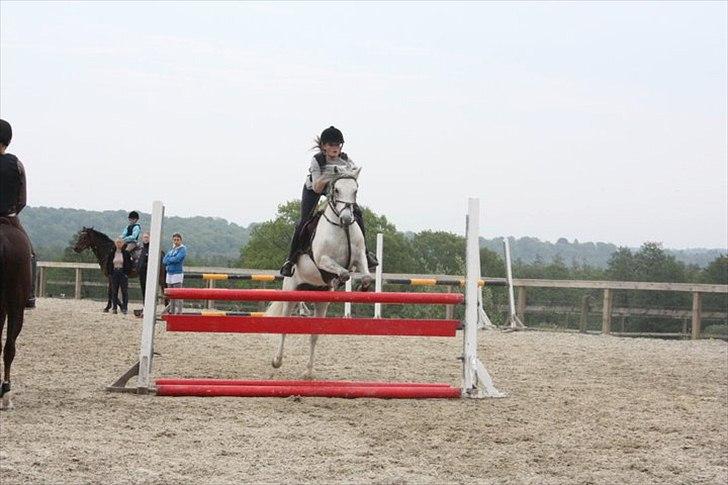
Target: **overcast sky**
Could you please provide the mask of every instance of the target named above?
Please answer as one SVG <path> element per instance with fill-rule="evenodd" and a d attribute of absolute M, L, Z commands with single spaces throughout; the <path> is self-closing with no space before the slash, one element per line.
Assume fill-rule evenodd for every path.
<path fill-rule="evenodd" d="M 279 203 L 299 197 L 316 135 L 331 123 L 344 131 L 346 152 L 363 167 L 359 202 L 386 216 L 401 230 L 433 229 L 463 233 L 466 196 L 480 197 L 483 237 L 530 235 L 554 241 L 560 236 L 636 246 L 647 240 L 662 241 L 668 247 L 728 247 L 728 50 L 727 2 L 445 3 L 430 2 L 286 3 L 54 3 L 0 2 L 0 113 L 15 128 L 11 150 L 25 163 L 29 176 L 29 205 L 94 209 L 150 210 L 153 199 L 164 200 L 168 214 L 219 216 L 243 225 L 272 218 Z"/>

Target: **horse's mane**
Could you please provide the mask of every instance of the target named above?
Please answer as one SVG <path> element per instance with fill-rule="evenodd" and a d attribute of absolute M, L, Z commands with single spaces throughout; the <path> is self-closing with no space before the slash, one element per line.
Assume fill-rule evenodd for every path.
<path fill-rule="evenodd" d="M 104 233 L 96 230 L 92 227 L 83 227 L 79 232 L 79 233 L 84 232 L 90 232 L 93 237 L 96 238 L 100 238 L 105 241 L 109 241 L 112 242 L 114 241 L 110 238 Z"/>

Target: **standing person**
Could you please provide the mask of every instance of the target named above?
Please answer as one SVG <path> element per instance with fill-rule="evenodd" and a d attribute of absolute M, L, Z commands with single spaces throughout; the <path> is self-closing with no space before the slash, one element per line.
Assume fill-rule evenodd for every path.
<path fill-rule="evenodd" d="M 148 268 L 150 241 L 150 235 L 146 232 L 142 234 L 142 243 L 140 247 L 140 255 L 137 267 L 142 297 L 142 303 L 146 302 L 145 301 L 147 272 Z M 140 310 L 135 310 L 134 315 L 138 317 L 143 317 L 143 309 Z M 161 254 L 162 258 L 165 254 L 162 250 Z M 162 284 L 162 288 L 166 287 L 166 284 Z"/>
<path fill-rule="evenodd" d="M 118 293 L 120 289 L 122 294 L 121 307 L 121 312 L 127 315 L 128 305 L 128 276 L 131 272 L 132 268 L 132 263 L 130 253 L 124 250 L 124 240 L 118 237 L 115 241 L 115 245 L 107 259 L 107 271 L 111 278 L 112 290 L 113 313 L 117 314 Z"/>
<path fill-rule="evenodd" d="M 26 173 L 23 165 L 16 156 L 5 152 L 12 139 L 12 127 L 7 121 L 0 119 L 0 217 L 4 217 L 14 226 L 27 236 L 30 243 L 30 239 L 17 217 L 26 205 L 27 196 Z M 34 286 L 36 271 L 36 256 L 32 248 L 32 244 L 29 244 L 31 248 L 31 267 L 32 275 L 29 292 L 29 297 L 25 308 L 35 308 L 35 297 Z"/>
<path fill-rule="evenodd" d="M 141 290 L 142 302 L 143 304 L 145 299 L 146 285 L 146 277 L 148 262 L 150 241 L 150 237 L 149 233 L 142 233 L 142 242 L 140 255 L 138 265 L 138 274 Z"/>
<path fill-rule="evenodd" d="M 166 278 L 167 288 L 181 288 L 184 277 L 184 272 L 183 263 L 186 257 L 187 252 L 186 248 L 182 243 L 182 235 L 176 232 L 172 237 L 172 241 L 173 245 L 171 249 L 164 257 L 162 261 L 165 266 L 167 275 Z M 172 300 L 166 309 L 173 314 L 182 312 L 183 300 Z"/>
<path fill-rule="evenodd" d="M 315 141 L 319 151 L 311 161 L 307 178 L 303 187 L 301 205 L 300 218 L 295 227 L 287 259 L 281 268 L 280 273 L 287 278 L 293 276 L 293 267 L 305 241 L 300 240 L 303 227 L 313 214 L 322 194 L 326 191 L 327 185 L 335 176 L 334 170 L 352 171 L 357 168 L 353 161 L 342 151 L 344 140 L 342 132 L 333 126 L 324 130 Z M 356 204 L 353 211 L 354 216 L 364 235 L 366 234 L 361 210 Z M 379 264 L 372 252 L 366 251 L 368 265 L 371 271 Z"/>

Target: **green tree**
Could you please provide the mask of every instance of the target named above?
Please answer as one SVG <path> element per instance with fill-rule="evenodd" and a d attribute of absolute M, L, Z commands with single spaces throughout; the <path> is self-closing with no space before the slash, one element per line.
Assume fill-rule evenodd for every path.
<path fill-rule="evenodd" d="M 688 272 L 685 264 L 678 261 L 663 249 L 661 244 L 656 242 L 645 242 L 637 252 L 633 254 L 628 248 L 621 248 L 613 254 L 606 273 L 610 279 L 626 281 L 686 282 Z M 645 308 L 686 309 L 690 306 L 689 295 L 675 292 L 631 291 L 617 291 L 614 295 L 614 305 Z M 659 318 L 647 318 L 631 317 L 629 321 L 634 328 L 630 330 L 649 331 L 678 331 L 680 322 Z"/>
<path fill-rule="evenodd" d="M 253 229 L 248 243 L 241 248 L 240 266 L 253 269 L 269 269 L 279 267 L 287 256 L 291 239 L 300 210 L 300 201 L 292 200 L 278 206 L 276 218 L 258 225 Z"/>
<path fill-rule="evenodd" d="M 465 273 L 465 238 L 451 233 L 440 231 L 423 231 L 416 234 L 412 241 L 412 245 L 418 264 L 417 273 L 462 275 Z"/>
<path fill-rule="evenodd" d="M 701 280 L 706 283 L 721 284 L 728 285 L 728 255 L 721 255 L 713 260 L 704 270 L 702 275 Z"/>
<path fill-rule="evenodd" d="M 700 276 L 701 282 L 707 283 L 728 285 L 728 255 L 721 255 L 713 260 L 702 272 Z M 703 294 L 703 308 L 707 311 L 717 311 L 724 312 L 728 311 L 728 294 Z"/>

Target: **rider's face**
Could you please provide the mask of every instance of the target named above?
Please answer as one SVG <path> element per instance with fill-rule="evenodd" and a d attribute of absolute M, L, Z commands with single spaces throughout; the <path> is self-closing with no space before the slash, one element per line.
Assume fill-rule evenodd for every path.
<path fill-rule="evenodd" d="M 329 158 L 337 158 L 341 153 L 342 145 L 337 143 L 325 143 L 322 148 L 325 155 Z"/>

